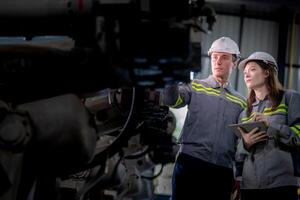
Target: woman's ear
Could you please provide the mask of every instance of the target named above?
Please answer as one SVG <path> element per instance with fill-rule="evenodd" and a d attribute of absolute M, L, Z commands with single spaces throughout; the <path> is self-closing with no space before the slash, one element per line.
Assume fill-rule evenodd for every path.
<path fill-rule="evenodd" d="M 270 71 L 269 70 L 265 70 L 265 75 L 266 79 L 270 74 Z"/>

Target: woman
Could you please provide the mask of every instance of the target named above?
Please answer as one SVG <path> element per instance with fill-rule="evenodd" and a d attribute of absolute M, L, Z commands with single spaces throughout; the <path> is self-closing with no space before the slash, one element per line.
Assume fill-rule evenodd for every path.
<path fill-rule="evenodd" d="M 243 162 L 242 172 L 241 195 L 242 200 L 274 199 L 291 200 L 297 200 L 297 179 L 294 175 L 294 168 L 290 150 L 300 144 L 300 95 L 294 91 L 290 90 L 284 91 L 277 77 L 278 69 L 276 61 L 270 54 L 263 52 L 255 52 L 239 64 L 239 68 L 243 70 L 245 82 L 249 90 L 249 94 L 247 100 L 247 107 L 241 114 L 239 120 L 242 123 L 254 121 L 263 121 L 268 128 L 267 131 L 259 131 L 257 127 L 248 133 L 239 128 L 242 138 L 239 142 L 236 156 L 237 162 Z"/>

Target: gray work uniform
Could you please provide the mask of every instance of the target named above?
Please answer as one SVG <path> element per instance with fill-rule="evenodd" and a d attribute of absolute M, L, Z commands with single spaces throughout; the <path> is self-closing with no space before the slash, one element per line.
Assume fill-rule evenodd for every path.
<path fill-rule="evenodd" d="M 283 96 L 281 103 L 275 110 L 271 110 L 270 102 L 267 97 L 261 101 L 257 100 L 252 104 L 253 108 L 252 113 L 248 118 L 245 111 L 242 112 L 240 118 L 240 122 L 251 122 L 255 112 L 263 113 L 266 115 L 270 125 L 267 131 L 268 140 L 257 144 L 248 152 L 245 148 L 242 140 L 239 141 L 236 159 L 244 162 L 242 174 L 242 181 L 241 188 L 246 189 L 264 189 L 285 186 L 297 186 L 297 179 L 294 175 L 294 171 L 291 154 L 288 149 L 291 146 L 299 145 L 300 127 L 300 95 L 294 91 L 288 89 Z"/>
<path fill-rule="evenodd" d="M 195 79 L 189 84 L 180 84 L 175 87 L 166 88 L 163 93 L 163 103 L 175 108 L 179 108 L 188 105 L 188 110 L 184 125 L 178 142 L 181 144 L 180 152 L 193 156 L 207 162 L 232 169 L 232 162 L 234 158 L 238 137 L 229 129 L 228 125 L 231 124 L 237 123 L 239 115 L 246 106 L 245 98 L 233 89 L 229 82 L 225 87 L 221 87 L 217 81 L 211 76 L 203 80 Z"/>

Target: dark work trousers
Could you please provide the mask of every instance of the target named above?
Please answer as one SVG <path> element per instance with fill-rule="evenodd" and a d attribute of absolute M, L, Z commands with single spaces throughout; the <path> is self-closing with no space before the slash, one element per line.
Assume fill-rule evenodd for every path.
<path fill-rule="evenodd" d="M 279 187 L 268 189 L 242 189 L 241 192 L 241 200 L 269 200 L 267 199 L 274 200 L 298 200 L 297 191 L 297 187 L 295 186 L 285 186 L 283 187 Z"/>
<path fill-rule="evenodd" d="M 188 155 L 181 153 L 178 157 L 174 167 L 173 175 L 172 180 L 172 200 L 199 200 L 203 199 L 216 200 L 230 200 L 231 193 L 233 188 L 234 181 L 233 172 L 231 169 L 224 167 L 212 164 Z"/>

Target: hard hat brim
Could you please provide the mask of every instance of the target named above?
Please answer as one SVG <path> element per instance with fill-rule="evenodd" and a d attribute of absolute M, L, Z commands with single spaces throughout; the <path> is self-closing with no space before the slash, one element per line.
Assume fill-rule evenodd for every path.
<path fill-rule="evenodd" d="M 238 68 L 240 70 L 244 70 L 245 66 L 248 62 L 257 60 L 259 59 L 246 59 L 242 60 L 240 63 L 239 61 Z"/>
<path fill-rule="evenodd" d="M 258 61 L 262 59 L 257 59 L 251 58 L 249 59 L 245 59 L 241 61 L 238 65 L 238 69 L 243 71 L 247 63 L 251 61 Z M 278 72 L 278 68 L 274 63 L 273 66 L 276 72 L 277 70 Z"/>

